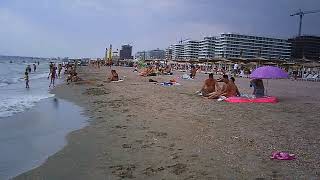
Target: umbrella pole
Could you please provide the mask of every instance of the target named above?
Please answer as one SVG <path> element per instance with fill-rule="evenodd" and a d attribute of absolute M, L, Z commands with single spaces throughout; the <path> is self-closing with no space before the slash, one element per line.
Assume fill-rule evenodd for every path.
<path fill-rule="evenodd" d="M 268 78 L 267 80 L 267 85 L 266 92 L 266 96 L 268 96 Z"/>

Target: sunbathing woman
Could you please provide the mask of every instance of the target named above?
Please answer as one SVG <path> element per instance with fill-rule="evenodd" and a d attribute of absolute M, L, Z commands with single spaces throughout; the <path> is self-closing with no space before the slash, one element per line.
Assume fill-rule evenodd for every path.
<path fill-rule="evenodd" d="M 155 69 L 151 66 L 149 66 L 149 67 L 145 69 L 145 70 L 138 74 L 141 76 L 156 76 Z"/>

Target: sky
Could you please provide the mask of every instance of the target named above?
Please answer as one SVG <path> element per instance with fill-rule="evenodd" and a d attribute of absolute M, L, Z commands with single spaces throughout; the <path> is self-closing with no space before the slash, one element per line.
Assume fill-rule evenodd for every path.
<path fill-rule="evenodd" d="M 189 38 L 199 40 L 205 36 L 215 36 L 225 32 L 232 32 L 251 35 L 267 36 L 281 38 L 289 38 L 297 35 L 299 18 L 289 16 L 299 9 L 306 10 L 320 10 L 320 0 L 0 0 L 0 54 L 5 55 L 35 56 L 42 57 L 103 57 L 105 48 L 112 44 L 115 49 L 120 49 L 122 44 L 132 44 L 134 52 L 159 48 L 163 49 L 180 40 Z M 320 35 L 320 13 L 304 15 L 302 30 L 303 34 Z"/>

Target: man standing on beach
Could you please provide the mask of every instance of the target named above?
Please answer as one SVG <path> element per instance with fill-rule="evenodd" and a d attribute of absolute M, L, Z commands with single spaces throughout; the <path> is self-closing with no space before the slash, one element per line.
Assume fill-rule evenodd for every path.
<path fill-rule="evenodd" d="M 55 86 L 55 79 L 57 75 L 56 72 L 57 68 L 54 64 L 53 67 L 52 67 L 49 75 L 51 78 L 49 87 L 51 87 L 52 84 L 54 88 Z"/>

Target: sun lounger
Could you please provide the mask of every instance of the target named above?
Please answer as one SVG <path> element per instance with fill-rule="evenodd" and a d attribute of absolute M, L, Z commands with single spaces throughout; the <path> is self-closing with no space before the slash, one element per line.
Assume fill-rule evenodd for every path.
<path fill-rule="evenodd" d="M 312 74 L 308 74 L 308 75 L 302 78 L 302 80 L 308 81 L 309 80 L 314 76 Z"/>
<path fill-rule="evenodd" d="M 319 75 L 317 74 L 316 74 L 310 79 L 313 81 L 319 81 L 320 79 Z"/>
<path fill-rule="evenodd" d="M 305 78 L 309 81 L 316 81 L 318 78 L 318 74 L 314 74 L 316 75 L 310 75 L 312 76 Z"/>

